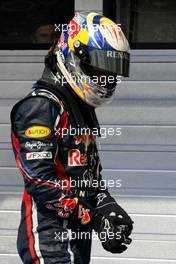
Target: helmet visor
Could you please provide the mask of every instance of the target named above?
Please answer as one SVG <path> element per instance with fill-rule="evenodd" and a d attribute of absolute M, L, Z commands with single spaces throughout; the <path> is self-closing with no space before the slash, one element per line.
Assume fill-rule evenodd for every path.
<path fill-rule="evenodd" d="M 96 69 L 102 70 L 102 73 L 107 72 L 116 75 L 127 77 L 129 76 L 129 69 L 130 55 L 128 52 L 104 50 L 96 49 L 90 49 L 86 51 L 86 60 L 85 57 L 82 61 L 83 64 L 87 64 Z"/>

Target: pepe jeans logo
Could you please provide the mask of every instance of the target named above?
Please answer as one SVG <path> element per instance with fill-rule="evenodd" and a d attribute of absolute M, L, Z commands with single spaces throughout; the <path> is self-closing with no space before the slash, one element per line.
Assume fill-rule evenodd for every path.
<path fill-rule="evenodd" d="M 51 129 L 45 126 L 32 126 L 34 127 L 30 127 L 25 131 L 25 135 L 30 138 L 40 138 L 49 136 L 51 132 Z"/>
<path fill-rule="evenodd" d="M 26 141 L 25 146 L 26 149 L 34 150 L 33 149 L 35 150 L 36 149 L 38 150 L 42 148 L 48 147 L 52 147 L 53 145 L 53 143 L 51 142 L 47 143 L 40 141 L 30 141 L 32 142 Z"/>

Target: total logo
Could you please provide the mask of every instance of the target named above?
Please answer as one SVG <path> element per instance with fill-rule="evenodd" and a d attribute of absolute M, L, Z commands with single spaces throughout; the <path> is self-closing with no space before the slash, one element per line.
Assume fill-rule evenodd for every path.
<path fill-rule="evenodd" d="M 29 152 L 31 153 L 26 153 L 26 160 L 31 160 L 46 159 L 52 159 L 52 152 Z"/>
<path fill-rule="evenodd" d="M 45 126 L 32 126 L 34 127 L 30 127 L 25 131 L 25 135 L 30 138 L 37 138 L 48 137 L 46 136 L 50 135 L 51 131 L 51 129 Z"/>
<path fill-rule="evenodd" d="M 86 166 L 87 164 L 87 155 L 85 154 L 81 154 L 79 150 L 77 149 L 73 149 L 69 151 L 68 154 L 68 165 L 71 166 Z"/>

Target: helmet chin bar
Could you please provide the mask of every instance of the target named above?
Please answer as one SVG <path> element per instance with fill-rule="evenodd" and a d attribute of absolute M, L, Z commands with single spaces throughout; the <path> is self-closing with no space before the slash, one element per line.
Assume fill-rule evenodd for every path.
<path fill-rule="evenodd" d="M 57 50 L 56 48 L 55 52 L 57 59 L 57 66 L 59 70 L 63 75 L 68 83 L 72 88 L 77 95 L 84 101 L 89 105 L 93 107 L 96 107 L 97 105 L 93 103 L 91 103 L 85 99 L 85 96 L 80 94 L 79 92 L 78 94 L 78 90 L 77 85 L 73 79 L 70 73 L 66 67 L 66 65 L 64 63 L 62 51 L 57 47 Z"/>
<path fill-rule="evenodd" d="M 107 99 L 109 101 L 111 101 L 107 94 L 110 90 L 105 86 L 100 85 L 98 82 L 94 82 L 91 77 L 85 73 L 80 65 L 81 63 L 80 59 L 72 52 L 70 55 L 70 57 L 66 62 L 66 66 L 67 68 L 75 79 L 84 85 L 84 84 L 88 87 L 92 94 L 92 96 L 98 100 L 101 100 L 100 104 L 106 103 Z M 111 89 L 113 94 L 117 85 Z M 95 76 L 96 78 L 96 73 Z M 98 81 L 98 78 L 97 79 Z"/>
<path fill-rule="evenodd" d="M 93 107 L 97 107 L 110 102 L 112 101 L 114 92 L 115 92 L 115 87 L 113 93 L 108 99 L 107 96 L 107 88 L 101 86 L 92 82 L 91 83 L 89 82 L 85 83 L 78 81 L 80 83 L 76 83 L 76 79 L 79 80 L 81 79 L 81 76 L 84 76 L 90 79 L 90 77 L 85 75 L 82 71 L 79 64 L 80 64 L 80 60 L 72 51 L 66 61 L 64 62 L 62 55 L 62 51 L 57 49 L 56 51 L 55 49 L 55 53 L 57 57 L 57 66 L 62 73 L 66 80 L 78 96 L 89 105 Z M 74 80 L 73 75 L 75 78 Z M 82 88 L 79 87 L 81 86 Z"/>

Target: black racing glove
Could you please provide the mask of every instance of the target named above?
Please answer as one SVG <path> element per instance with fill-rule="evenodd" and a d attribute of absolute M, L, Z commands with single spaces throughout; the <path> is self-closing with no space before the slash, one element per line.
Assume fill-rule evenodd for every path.
<path fill-rule="evenodd" d="M 112 198 L 107 190 L 105 190 L 96 195 L 96 206 L 93 223 L 94 229 L 98 234 L 100 240 L 104 249 L 112 253 L 121 253 L 127 249 L 126 245 L 130 244 L 132 240 L 129 237 L 132 231 L 133 227 L 133 221 L 129 216 L 116 202 L 114 198 Z"/>

